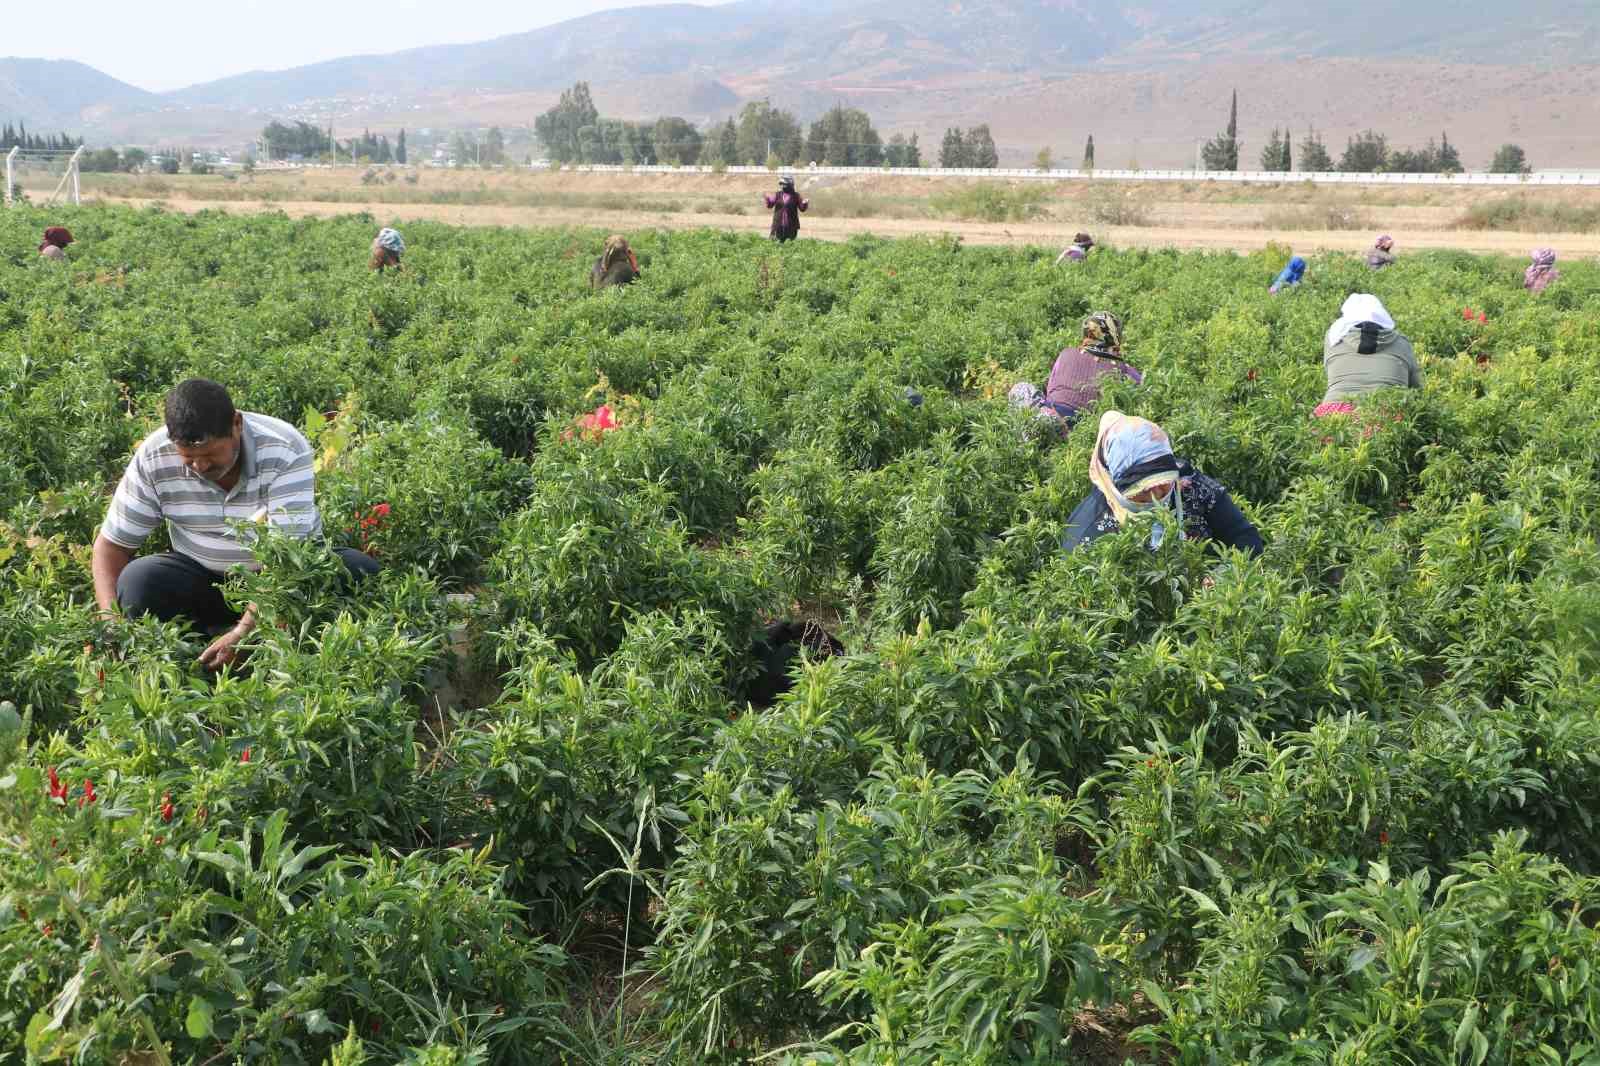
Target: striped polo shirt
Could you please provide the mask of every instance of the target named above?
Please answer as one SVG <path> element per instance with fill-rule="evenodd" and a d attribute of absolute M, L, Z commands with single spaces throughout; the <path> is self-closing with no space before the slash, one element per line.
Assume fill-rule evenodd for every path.
<path fill-rule="evenodd" d="M 308 440 L 291 424 L 259 413 L 244 412 L 241 436 L 242 468 L 237 484 L 229 492 L 185 466 L 165 426 L 149 436 L 136 450 L 116 490 L 100 532 L 107 540 L 133 551 L 165 520 L 174 550 L 219 573 L 238 563 L 253 565 L 254 558 L 228 522 L 250 522 L 264 510 L 271 525 L 302 538 L 321 536 L 321 518 L 314 499 L 313 452 Z"/>

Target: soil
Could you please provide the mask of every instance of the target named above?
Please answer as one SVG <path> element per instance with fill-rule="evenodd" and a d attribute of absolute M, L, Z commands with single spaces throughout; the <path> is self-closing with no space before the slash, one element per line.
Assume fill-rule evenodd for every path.
<path fill-rule="evenodd" d="M 765 234 L 770 221 L 766 215 L 613 210 L 585 207 L 536 207 L 410 203 L 237 200 L 225 202 L 178 198 L 107 197 L 103 201 L 141 206 L 159 203 L 175 211 L 221 210 L 238 213 L 282 211 L 293 217 L 332 217 L 367 211 L 386 225 L 426 219 L 460 225 L 599 229 L 624 233 L 652 229 L 680 230 L 706 228 Z M 1193 224 L 1091 228 L 1101 246 L 1254 251 L 1273 243 L 1303 251 L 1362 251 L 1370 247 L 1375 226 L 1360 230 L 1330 230 L 1249 228 L 1240 211 L 1228 213 L 1208 204 L 1205 210 L 1191 208 Z M 975 222 L 910 218 L 830 218 L 812 213 L 803 222 L 801 238 L 843 241 L 864 233 L 896 238 L 948 234 L 972 245 L 1040 245 L 1053 248 L 1065 247 L 1082 224 L 1061 222 Z M 1385 216 L 1384 227 L 1398 232 L 1400 255 L 1411 249 L 1451 248 L 1472 252 L 1524 256 L 1535 246 L 1556 246 L 1566 258 L 1600 255 L 1600 234 L 1534 234 L 1525 232 L 1407 229 Z M 1260 205 L 1240 205 L 1254 213 Z"/>

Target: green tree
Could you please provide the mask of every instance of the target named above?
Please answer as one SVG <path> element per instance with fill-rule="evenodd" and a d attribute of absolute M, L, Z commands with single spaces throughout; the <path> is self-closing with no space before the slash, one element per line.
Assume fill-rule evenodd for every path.
<path fill-rule="evenodd" d="M 1324 173 L 1334 171 L 1334 165 L 1320 134 L 1313 129 L 1308 129 L 1306 136 L 1299 145 L 1300 167 L 1301 172 Z"/>
<path fill-rule="evenodd" d="M 657 120 L 653 128 L 652 137 L 655 154 L 663 163 L 693 165 L 699 162 L 704 148 L 704 139 L 699 131 L 684 118 L 673 116 L 665 116 Z"/>
<path fill-rule="evenodd" d="M 737 125 L 735 158 L 742 164 L 753 165 L 767 161 L 770 152 L 781 163 L 792 163 L 800 158 L 804 143 L 799 123 L 792 114 L 772 107 L 768 99 L 748 102 L 740 113 Z"/>
<path fill-rule="evenodd" d="M 129 171 L 135 170 L 145 165 L 149 159 L 149 154 L 140 148 L 127 148 L 123 154 L 123 168 Z"/>
<path fill-rule="evenodd" d="M 571 89 L 564 91 L 556 105 L 535 119 L 534 127 L 536 136 L 545 147 L 550 159 L 560 163 L 583 161 L 583 130 L 595 127 L 600 118 L 586 81 L 577 81 Z"/>
<path fill-rule="evenodd" d="M 803 159 L 838 166 L 878 166 L 884 161 L 884 152 L 880 136 L 863 110 L 837 105 L 811 124 L 805 142 Z"/>
<path fill-rule="evenodd" d="M 311 158 L 320 156 L 326 152 L 329 141 L 326 131 L 303 121 L 296 121 L 292 127 L 273 120 L 262 130 L 262 139 L 265 143 L 267 158 L 272 159 L 284 159 L 296 156 Z"/>
<path fill-rule="evenodd" d="M 946 130 L 941 145 L 939 155 L 939 167 L 944 168 L 963 168 L 972 166 L 971 157 L 964 133 L 960 129 L 951 127 Z"/>
<path fill-rule="evenodd" d="M 1095 152 L 1094 139 L 1092 133 L 1088 135 L 1084 151 L 1082 166 L 1083 170 L 1092 172 L 1095 168 Z"/>
<path fill-rule="evenodd" d="M 722 162 L 732 164 L 738 162 L 738 126 L 731 116 L 720 128 L 716 136 L 718 153 Z"/>
<path fill-rule="evenodd" d="M 987 124 L 981 124 L 968 129 L 965 139 L 971 161 L 969 166 L 992 169 L 998 166 L 998 151 Z"/>
<path fill-rule="evenodd" d="M 1464 168 L 1461 162 L 1458 150 L 1449 142 L 1447 132 L 1442 132 L 1437 158 L 1437 172 L 1447 174 L 1462 173 Z"/>
<path fill-rule="evenodd" d="M 493 126 L 488 131 L 482 146 L 481 162 L 484 167 L 503 164 L 505 160 L 505 139 L 503 133 L 498 126 Z"/>
<path fill-rule="evenodd" d="M 1389 151 L 1386 136 L 1369 129 L 1347 140 L 1347 146 L 1338 166 L 1339 171 L 1349 173 L 1375 173 L 1384 171 L 1388 163 Z"/>
<path fill-rule="evenodd" d="M 1283 140 L 1277 127 L 1273 127 L 1268 140 L 1261 153 L 1260 160 L 1260 170 L 1268 172 L 1279 171 L 1282 156 Z"/>
<path fill-rule="evenodd" d="M 407 163 L 406 131 L 403 127 L 399 132 L 395 150 L 395 161 L 403 165 Z"/>
<path fill-rule="evenodd" d="M 1520 146 L 1512 143 L 1505 143 L 1497 150 L 1489 167 L 1489 173 L 1512 174 L 1527 174 L 1532 172 L 1524 151 Z"/>
<path fill-rule="evenodd" d="M 1238 167 L 1238 111 L 1237 90 L 1233 92 L 1229 121 L 1225 132 L 1207 142 L 1202 151 L 1205 170 L 1222 171 L 1236 171 Z"/>
<path fill-rule="evenodd" d="M 1053 151 L 1050 146 L 1045 146 L 1038 151 L 1035 160 L 1035 168 L 1041 172 L 1047 172 L 1053 169 L 1054 165 Z"/>

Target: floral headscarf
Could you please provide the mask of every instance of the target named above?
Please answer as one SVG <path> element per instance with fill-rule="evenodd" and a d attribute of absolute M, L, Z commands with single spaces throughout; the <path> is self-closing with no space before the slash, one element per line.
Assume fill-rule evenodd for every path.
<path fill-rule="evenodd" d="M 1102 416 L 1089 470 L 1090 480 L 1103 495 L 1119 527 L 1136 514 L 1166 510 L 1169 505 L 1176 513 L 1178 530 L 1182 535 L 1182 505 L 1178 466 L 1168 435 L 1158 425 L 1145 419 L 1112 410 Z M 1163 485 L 1172 485 L 1172 490 L 1166 500 L 1136 501 L 1129 498 Z M 1150 542 L 1151 547 L 1158 547 L 1164 538 L 1165 526 L 1159 519 L 1154 522 Z"/>
<path fill-rule="evenodd" d="M 1525 272 L 1524 281 L 1525 287 L 1534 291 L 1539 291 L 1560 275 L 1555 266 L 1557 255 L 1553 248 L 1539 248 L 1531 254 L 1532 263 Z"/>

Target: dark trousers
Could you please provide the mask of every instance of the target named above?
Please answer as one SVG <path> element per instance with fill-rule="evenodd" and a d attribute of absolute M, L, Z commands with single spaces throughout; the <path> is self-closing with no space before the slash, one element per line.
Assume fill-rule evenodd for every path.
<path fill-rule="evenodd" d="M 240 616 L 228 608 L 219 588 L 225 576 L 210 570 L 193 558 L 173 551 L 160 554 L 135 557 L 122 572 L 117 581 L 117 601 L 129 619 L 151 614 L 164 622 L 180 617 L 186 618 L 198 629 L 205 630 L 233 625 Z M 336 548 L 336 552 L 356 582 L 379 572 L 379 563 L 367 555 L 352 548 Z"/>

